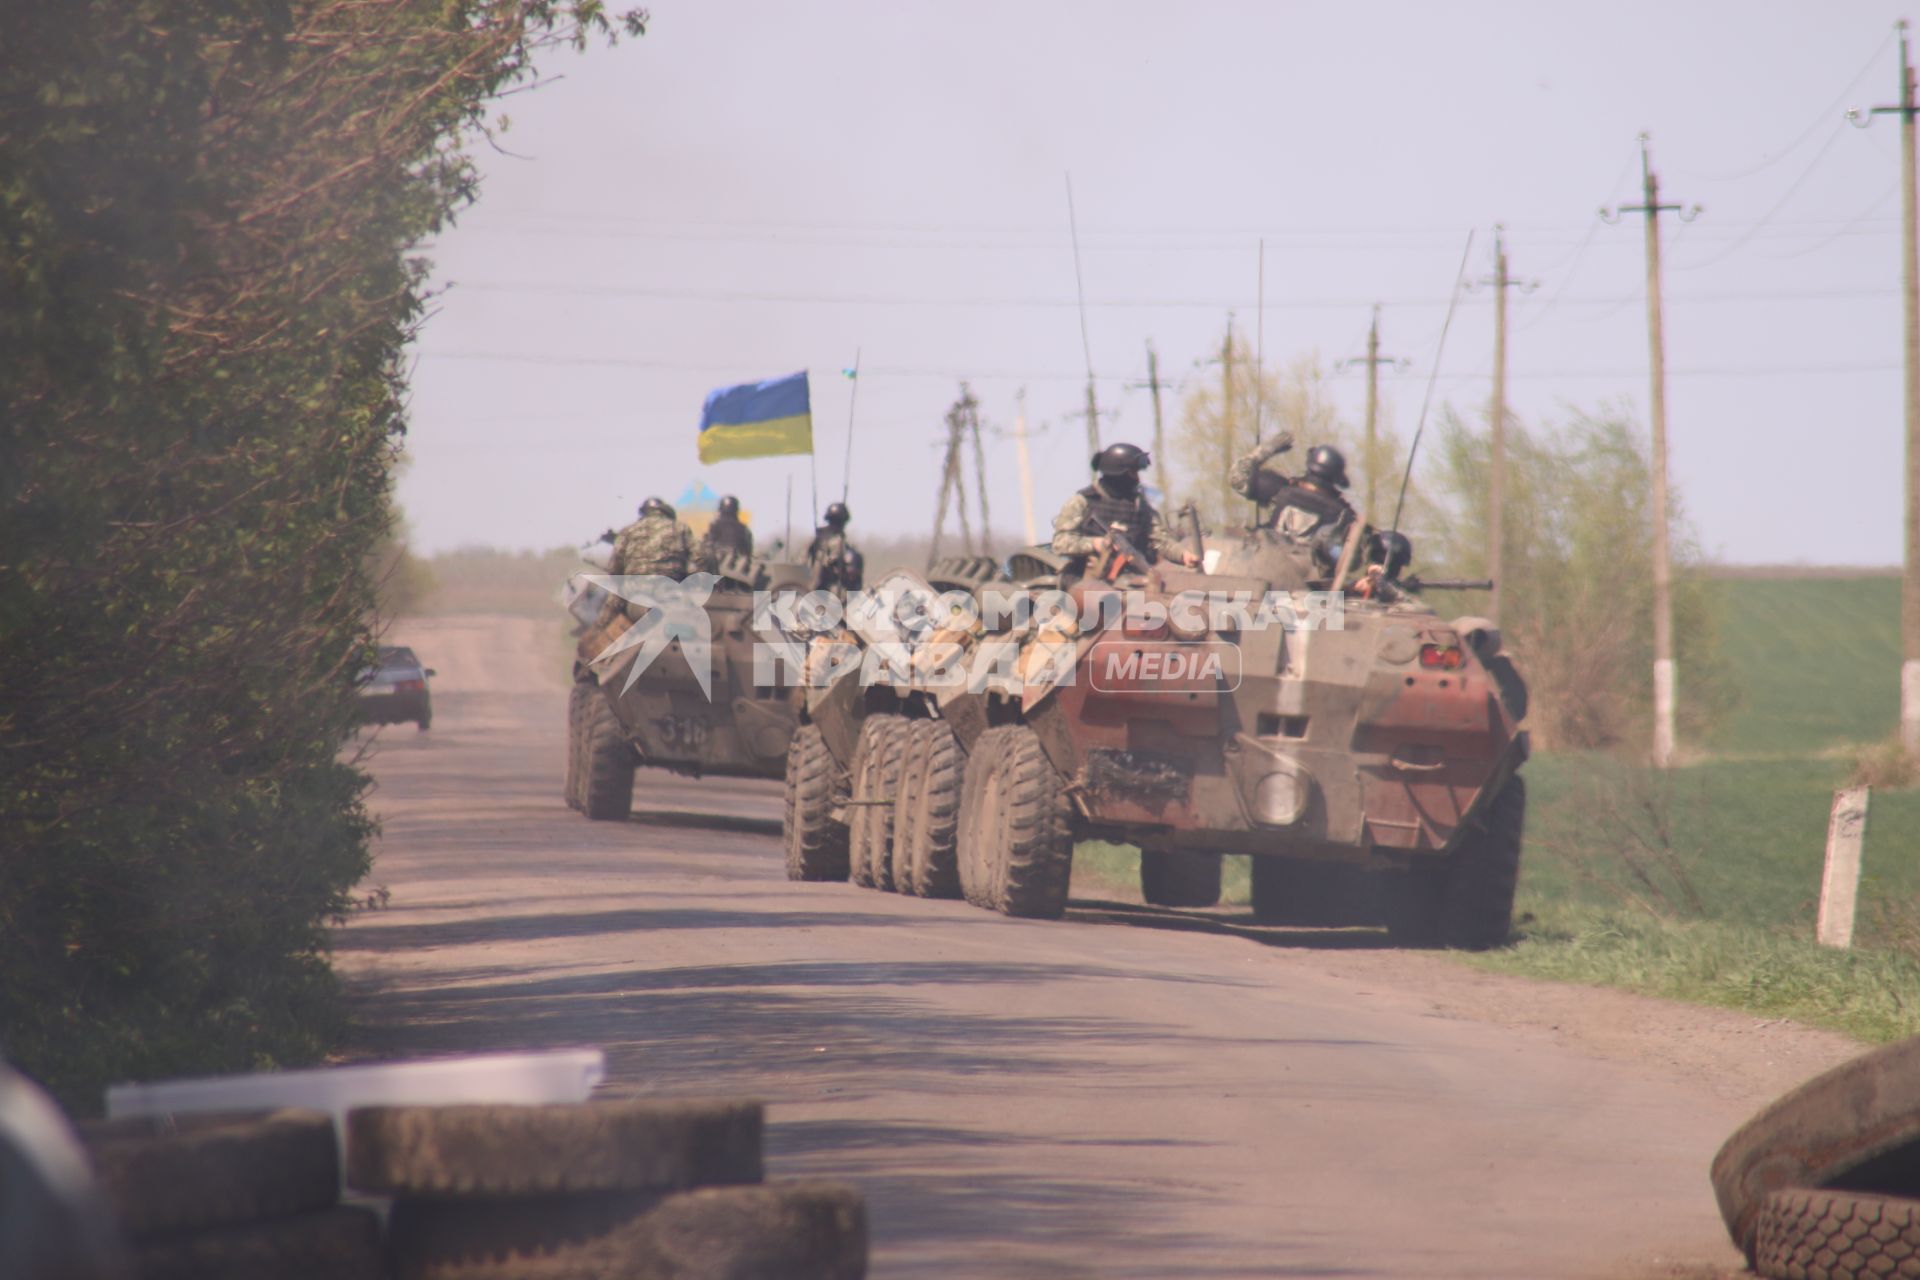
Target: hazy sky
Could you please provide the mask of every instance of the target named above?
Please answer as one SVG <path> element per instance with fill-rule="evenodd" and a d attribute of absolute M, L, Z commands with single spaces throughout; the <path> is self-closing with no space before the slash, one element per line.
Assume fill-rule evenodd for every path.
<path fill-rule="evenodd" d="M 1256 330 L 1257 244 L 1265 238 L 1265 359 L 1360 355 L 1370 304 L 1383 303 L 1383 346 L 1415 363 L 1385 383 L 1400 431 L 1413 427 L 1466 232 L 1476 227 L 1475 275 L 1487 270 L 1488 229 L 1505 222 L 1513 272 L 1542 286 L 1514 299 L 1510 403 L 1530 425 L 1622 399 L 1644 417 L 1647 355 L 1640 224 L 1600 225 L 1597 206 L 1639 200 L 1635 134 L 1649 129 L 1665 198 L 1705 205 L 1696 223 L 1665 220 L 1670 425 L 1675 483 L 1709 552 L 1735 562 L 1895 563 L 1900 558 L 1902 437 L 1897 122 L 1849 128 L 1841 110 L 1894 100 L 1898 6 L 1883 3 L 1505 4 L 790 3 L 654 0 L 649 35 L 615 49 L 549 59 L 556 82 L 508 101 L 507 153 L 485 152 L 483 198 L 433 249 L 445 293 L 417 348 L 410 453 L 399 493 L 420 549 L 576 543 L 626 519 L 649 492 L 673 498 L 694 478 L 742 497 L 760 528 L 778 534 L 791 476 L 796 531 L 812 523 L 806 458 L 698 465 L 694 446 L 702 397 L 714 385 L 812 370 L 820 503 L 840 494 L 854 353 L 862 362 L 850 499 L 857 529 L 898 533 L 930 528 L 942 415 L 967 377 L 991 425 L 1009 429 L 1025 387 L 1041 521 L 1085 478 L 1084 367 L 1064 181 L 1072 174 L 1105 439 L 1151 440 L 1144 343 L 1156 343 L 1165 377 L 1205 379 L 1229 309 L 1250 340 Z M 1493 339 L 1485 294 L 1463 300 L 1440 367 L 1439 396 L 1469 410 L 1484 405 Z M 1019 530 L 1013 443 L 990 439 L 995 526 Z M 1364 386 L 1357 371 L 1338 379 L 1344 405 L 1358 419 Z"/>

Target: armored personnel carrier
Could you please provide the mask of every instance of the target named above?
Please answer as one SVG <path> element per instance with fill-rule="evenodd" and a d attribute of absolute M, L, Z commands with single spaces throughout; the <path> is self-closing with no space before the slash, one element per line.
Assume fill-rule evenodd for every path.
<path fill-rule="evenodd" d="M 704 687 L 679 635 L 668 639 L 629 684 L 632 669 L 647 651 L 645 630 L 663 626 L 663 615 L 613 603 L 588 574 L 576 575 L 567 588 L 567 608 L 576 620 L 577 640 L 570 700 L 565 798 L 569 806 L 596 820 L 623 820 L 630 815 L 635 769 L 653 767 L 697 777 L 705 774 L 781 778 L 790 741 L 800 715 L 800 691 L 791 679 L 755 680 L 754 593 L 804 590 L 810 577 L 806 566 L 732 556 L 720 564 L 715 583 L 702 608 L 708 621 L 710 675 Z"/>
<path fill-rule="evenodd" d="M 1143 565 L 1135 552 L 1062 589 L 1061 561 L 1039 547 L 1011 557 L 1008 576 L 978 562 L 946 562 L 924 577 L 895 573 L 877 584 L 875 605 L 831 634 L 811 635 L 804 708 L 787 756 L 785 848 L 792 879 L 838 879 L 925 896 L 956 896 L 1008 915 L 1053 918 L 1064 912 L 1074 843 L 1095 837 L 1139 846 L 1144 897 L 1168 906 L 1207 906 L 1219 900 L 1221 854 L 1251 854 L 1253 909 L 1262 920 L 1303 924 L 1384 923 L 1397 943 L 1483 949 L 1508 939 L 1524 822 L 1525 686 L 1488 621 L 1442 617 L 1422 599 L 1419 580 L 1400 576 L 1411 550 L 1363 565 L 1351 550 L 1332 569 L 1316 548 L 1269 529 L 1200 538 L 1204 569 Z M 1011 594 L 1013 609 L 967 609 L 967 604 Z"/>

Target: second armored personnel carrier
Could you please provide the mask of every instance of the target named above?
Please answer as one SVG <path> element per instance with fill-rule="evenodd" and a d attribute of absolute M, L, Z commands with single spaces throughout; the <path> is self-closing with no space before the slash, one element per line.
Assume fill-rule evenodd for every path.
<path fill-rule="evenodd" d="M 974 563 L 883 579 L 865 622 L 813 639 L 804 710 L 787 755 L 786 865 L 793 879 L 839 879 L 928 896 L 955 896 L 1015 916 L 1062 915 L 1075 842 L 1095 837 L 1139 846 L 1144 897 L 1169 906 L 1206 906 L 1219 899 L 1221 854 L 1251 854 L 1253 909 L 1262 919 L 1314 925 L 1382 921 L 1401 944 L 1488 948 L 1508 938 L 1524 821 L 1525 687 L 1488 621 L 1441 617 L 1404 581 L 1381 570 L 1330 573 L 1313 548 L 1270 529 L 1199 540 L 1205 570 L 1132 565 L 1061 587 L 1059 561 L 1039 548 L 1012 557 L 1010 580 Z M 1033 602 L 1007 619 L 961 606 L 996 590 Z M 885 660 L 854 663 L 831 656 L 882 647 Z M 873 618 L 917 618 L 919 624 L 876 633 Z"/>
<path fill-rule="evenodd" d="M 622 607 L 583 573 L 568 586 L 568 608 L 579 623 L 568 717 L 568 762 L 564 795 L 569 806 L 596 820 L 623 820 L 630 815 L 635 768 L 654 767 L 697 777 L 705 774 L 781 778 L 789 744 L 800 716 L 800 691 L 791 679 L 755 680 L 754 594 L 803 590 L 810 579 L 806 566 L 735 557 L 723 561 L 703 608 L 709 633 L 710 673 L 704 688 L 681 638 L 671 638 L 630 684 L 629 677 L 645 649 L 621 643 L 636 629 L 664 626 L 661 614 Z"/>

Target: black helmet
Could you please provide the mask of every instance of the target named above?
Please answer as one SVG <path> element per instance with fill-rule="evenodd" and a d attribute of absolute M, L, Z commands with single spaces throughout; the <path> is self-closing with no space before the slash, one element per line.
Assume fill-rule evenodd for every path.
<path fill-rule="evenodd" d="M 1092 456 L 1090 465 L 1102 478 L 1139 473 L 1148 467 L 1151 460 L 1148 452 L 1134 445 L 1126 443 L 1117 443 L 1107 447 Z"/>
<path fill-rule="evenodd" d="M 657 496 L 646 499 L 639 507 L 638 514 L 643 517 L 652 514 L 660 514 L 670 518 L 674 517 L 675 513 L 674 508 Z"/>
<path fill-rule="evenodd" d="M 826 508 L 823 518 L 825 524 L 836 529 L 843 528 L 850 520 L 850 511 L 844 502 L 833 502 Z"/>
<path fill-rule="evenodd" d="M 1410 564 L 1413 557 L 1413 547 L 1409 538 L 1396 530 L 1374 531 L 1368 538 L 1365 553 L 1367 563 L 1382 565 L 1387 579 L 1397 578 Z"/>
<path fill-rule="evenodd" d="M 724 518 L 737 518 L 740 508 L 740 503 L 737 497 L 729 495 L 721 498 L 718 504 L 718 515 Z"/>
<path fill-rule="evenodd" d="M 1344 457 L 1338 449 L 1328 445 L 1317 445 L 1308 452 L 1306 462 L 1306 472 L 1308 476 L 1338 488 L 1345 488 L 1349 485 Z"/>

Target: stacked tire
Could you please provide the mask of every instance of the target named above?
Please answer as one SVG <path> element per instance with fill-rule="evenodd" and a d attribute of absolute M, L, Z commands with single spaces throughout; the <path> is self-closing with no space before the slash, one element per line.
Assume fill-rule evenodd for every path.
<path fill-rule="evenodd" d="M 371 1209 L 341 1206 L 337 1147 L 331 1117 L 319 1111 L 286 1110 L 261 1113 L 212 1114 L 86 1122 L 78 1130 L 102 1191 L 128 1241 L 138 1280 L 250 1280 L 267 1275 L 289 1280 L 380 1280 L 385 1274 L 378 1220 Z"/>
<path fill-rule="evenodd" d="M 1920 1041 L 1920 1037 L 1871 1051 L 1811 1080 L 1762 1109 L 1728 1139 L 1714 1158 L 1710 1176 L 1730 1236 L 1759 1274 L 1774 1280 L 1864 1280 L 1868 1277 L 1920 1280 Z"/>
<path fill-rule="evenodd" d="M 865 1274 L 867 1244 L 864 1205 L 855 1191 L 833 1184 L 762 1182 L 762 1108 L 756 1103 L 622 1100 L 547 1106 L 374 1107 L 350 1111 L 347 1122 L 348 1185 L 358 1192 L 391 1198 L 388 1253 L 391 1280 L 528 1280 L 529 1276 L 584 1280 L 855 1280 Z"/>

